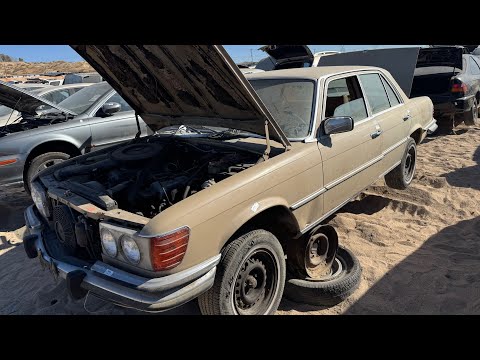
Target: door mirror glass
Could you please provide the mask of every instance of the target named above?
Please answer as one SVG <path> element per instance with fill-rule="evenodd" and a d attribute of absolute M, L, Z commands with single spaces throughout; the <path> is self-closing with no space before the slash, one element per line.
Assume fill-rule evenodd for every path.
<path fill-rule="evenodd" d="M 339 116 L 337 117 L 331 117 L 327 119 L 323 122 L 324 132 L 327 135 L 335 134 L 340 133 L 352 131 L 354 127 L 354 122 L 352 117 L 348 116 Z"/>
<path fill-rule="evenodd" d="M 120 111 L 121 110 L 121 106 L 119 103 L 115 102 L 106 102 L 101 108 L 101 112 L 106 115 L 111 115 Z"/>

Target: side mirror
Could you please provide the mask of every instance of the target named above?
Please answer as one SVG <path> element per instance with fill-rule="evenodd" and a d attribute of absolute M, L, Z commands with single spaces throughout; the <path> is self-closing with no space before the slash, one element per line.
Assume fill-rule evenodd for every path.
<path fill-rule="evenodd" d="M 101 108 L 101 112 L 106 115 L 111 115 L 120 111 L 121 110 L 121 106 L 119 103 L 115 102 L 106 102 Z"/>
<path fill-rule="evenodd" d="M 352 117 L 346 116 L 340 116 L 336 117 L 331 117 L 325 120 L 323 124 L 325 134 L 328 135 L 346 132 L 352 131 L 354 127 L 354 122 Z"/>

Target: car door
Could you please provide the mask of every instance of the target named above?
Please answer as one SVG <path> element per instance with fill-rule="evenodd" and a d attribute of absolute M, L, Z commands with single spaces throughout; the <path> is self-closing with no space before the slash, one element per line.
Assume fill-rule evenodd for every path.
<path fill-rule="evenodd" d="M 134 111 L 122 97 L 114 92 L 100 103 L 96 108 L 94 116 L 88 120 L 92 131 L 91 145 L 94 150 L 98 150 L 122 142 L 133 139 L 138 131 L 135 115 Z M 120 111 L 111 115 L 104 114 L 101 107 L 106 103 L 111 103 L 113 102 L 118 103 L 121 107 Z M 141 118 L 139 118 L 141 127 L 142 136 L 153 133 L 151 131 Z"/>
<path fill-rule="evenodd" d="M 372 117 L 379 126 L 379 137 L 382 141 L 382 153 L 384 157 L 380 165 L 380 170 L 378 175 L 388 172 L 399 164 L 404 153 L 408 134 L 411 124 L 411 111 L 406 107 L 398 93 L 386 77 L 377 72 L 372 72 L 358 75 L 359 79 L 371 113 Z"/>
<path fill-rule="evenodd" d="M 349 132 L 329 135 L 325 135 L 320 127 L 318 146 L 322 156 L 324 179 L 324 211 L 327 215 L 335 211 L 346 203 L 354 196 L 372 183 L 378 177 L 382 153 L 382 139 L 378 136 L 379 126 L 376 121 L 371 115 L 358 79 L 356 75 L 343 75 L 326 79 L 324 95 L 322 121 L 329 117 L 344 116 L 351 116 L 354 121 L 354 129 Z"/>

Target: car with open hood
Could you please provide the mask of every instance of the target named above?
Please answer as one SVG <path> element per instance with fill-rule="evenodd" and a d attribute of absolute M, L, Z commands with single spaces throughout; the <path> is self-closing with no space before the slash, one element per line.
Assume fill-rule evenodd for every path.
<path fill-rule="evenodd" d="M 64 100 L 68 97 L 87 86 L 91 85 L 91 83 L 82 83 L 78 84 L 65 85 L 53 86 L 48 85 L 38 88 L 24 87 L 27 85 L 33 85 L 31 84 L 16 84 L 15 86 L 22 88 L 24 90 L 30 91 L 34 94 L 47 100 L 57 104 Z M 17 122 L 22 113 L 4 105 L 0 105 L 0 128 L 9 122 Z M 0 92 L 1 90 L 1 83 L 0 85 Z"/>
<path fill-rule="evenodd" d="M 332 67 L 277 70 L 244 75 L 220 45 L 75 45 L 74 49 L 92 65 L 132 107 L 156 133 L 118 146 L 74 158 L 46 169 L 34 178 L 31 185 L 34 204 L 25 210 L 26 228 L 24 246 L 28 257 L 37 259 L 57 277 L 65 279 L 69 295 L 80 300 L 88 293 L 119 305 L 151 312 L 171 309 L 198 297 L 202 314 L 273 314 L 277 308 L 283 294 L 294 300 L 323 305 L 341 301 L 357 289 L 361 276 L 361 267 L 351 251 L 339 245 L 335 229 L 324 221 L 383 175 L 389 186 L 404 190 L 413 180 L 417 158 L 416 146 L 436 127 L 431 100 L 425 97 L 409 100 L 387 70 L 370 67 Z M 172 136 L 163 129 L 180 126 L 191 130 L 189 136 Z"/>
<path fill-rule="evenodd" d="M 0 103 L 10 114 L 6 121 L 0 125 L 0 186 L 24 185 L 28 192 L 31 178 L 40 171 L 50 166 L 72 157 L 132 139 L 139 132 L 134 110 L 105 82 L 92 85 L 76 84 L 48 88 L 45 92 L 41 88 L 39 94 L 10 84 L 0 82 Z M 138 118 L 142 134 L 147 136 L 150 131 L 141 118 Z M 83 88 L 70 96 L 70 91 L 81 87 Z M 55 103 L 58 98 L 68 95 L 62 102 Z M 66 90 L 68 94 L 61 94 Z M 55 93 L 51 93 L 52 88 Z"/>

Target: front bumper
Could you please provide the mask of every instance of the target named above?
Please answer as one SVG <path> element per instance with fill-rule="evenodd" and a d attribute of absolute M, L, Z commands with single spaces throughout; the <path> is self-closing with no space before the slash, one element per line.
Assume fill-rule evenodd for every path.
<path fill-rule="evenodd" d="M 88 291 L 100 298 L 110 301 L 118 305 L 130 307 L 143 311 L 156 312 L 168 310 L 181 305 L 199 296 L 213 285 L 217 265 L 222 255 L 218 255 L 190 268 L 178 273 L 158 278 L 146 278 L 132 274 L 99 261 L 90 266 L 79 266 L 52 257 L 46 250 L 45 241 L 57 241 L 56 237 L 48 234 L 48 230 L 33 205 L 25 210 L 25 218 L 27 231 L 24 240 L 25 249 L 29 257 L 38 256 L 43 267 L 50 269 L 55 277 L 60 277 L 67 280 L 67 286 L 70 294 L 81 294 Z M 73 274 L 78 278 L 78 274 L 82 275 L 79 281 L 70 281 Z"/>

